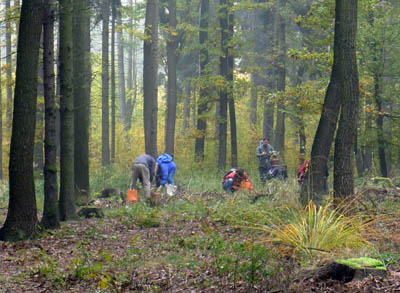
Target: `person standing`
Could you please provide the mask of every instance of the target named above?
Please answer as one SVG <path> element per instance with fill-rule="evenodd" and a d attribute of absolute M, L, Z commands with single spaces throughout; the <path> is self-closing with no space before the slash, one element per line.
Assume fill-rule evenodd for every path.
<path fill-rule="evenodd" d="M 271 168 L 269 161 L 271 155 L 274 150 L 273 146 L 269 144 L 269 139 L 267 138 L 263 138 L 256 150 L 256 155 L 259 160 L 259 172 L 261 181 L 266 182 L 268 170 Z"/>
<path fill-rule="evenodd" d="M 144 190 L 144 200 L 150 200 L 151 198 L 150 190 L 153 179 L 155 172 L 156 161 L 152 156 L 145 154 L 137 157 L 134 162 L 132 166 L 132 181 L 130 189 L 137 189 L 136 184 L 138 178 L 141 182 Z"/>

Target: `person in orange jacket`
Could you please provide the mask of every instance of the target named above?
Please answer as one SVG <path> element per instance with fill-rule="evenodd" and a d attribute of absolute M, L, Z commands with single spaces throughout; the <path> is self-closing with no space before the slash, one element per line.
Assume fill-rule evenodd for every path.
<path fill-rule="evenodd" d="M 232 193 L 241 189 L 244 189 L 253 190 L 253 187 L 246 172 L 245 173 L 243 169 L 231 169 L 224 177 L 222 183 L 222 188 L 227 192 L 232 192 Z"/>

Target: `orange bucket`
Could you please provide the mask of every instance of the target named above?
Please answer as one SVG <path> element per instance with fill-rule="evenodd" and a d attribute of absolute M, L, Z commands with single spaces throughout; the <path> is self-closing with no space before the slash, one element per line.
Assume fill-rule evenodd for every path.
<path fill-rule="evenodd" d="M 133 189 L 135 190 L 128 190 L 127 195 L 127 202 L 134 202 L 138 201 L 138 195 L 137 190 Z"/>
<path fill-rule="evenodd" d="M 241 184 L 240 188 L 246 191 L 250 191 L 253 190 L 253 187 L 250 181 L 242 181 Z"/>

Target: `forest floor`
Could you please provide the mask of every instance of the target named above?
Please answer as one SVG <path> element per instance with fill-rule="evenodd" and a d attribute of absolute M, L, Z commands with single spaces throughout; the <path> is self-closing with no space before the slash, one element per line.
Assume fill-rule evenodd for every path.
<path fill-rule="evenodd" d="M 227 217 L 230 209 L 246 222 L 264 205 L 272 206 L 269 198 L 261 198 L 255 204 L 245 198 L 233 200 L 226 195 L 203 193 L 199 194 L 181 194 L 163 206 L 153 208 L 143 204 L 136 204 L 126 207 L 112 200 L 96 200 L 95 204 L 104 208 L 106 215 L 103 219 L 94 218 L 64 223 L 59 230 L 43 232 L 39 238 L 16 243 L 0 242 L 0 292 L 132 292 L 136 291 L 161 292 L 165 291 L 182 292 L 400 292 L 400 255 L 398 251 L 400 244 L 400 226 L 394 222 L 377 224 L 376 229 L 383 230 L 371 239 L 377 246 L 381 256 L 387 258 L 388 278 L 371 278 L 345 283 L 330 280 L 319 283 L 313 276 L 304 277 L 304 265 L 293 258 L 280 255 L 271 244 L 265 245 L 266 233 L 238 225 Z M 0 210 L 0 222 L 4 222 L 7 210 L 2 206 Z M 237 210 L 236 204 L 243 205 L 247 202 L 252 209 Z"/>

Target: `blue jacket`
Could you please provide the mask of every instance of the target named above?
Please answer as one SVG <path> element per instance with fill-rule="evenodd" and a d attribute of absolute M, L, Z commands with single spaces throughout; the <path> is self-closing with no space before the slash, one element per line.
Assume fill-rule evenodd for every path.
<path fill-rule="evenodd" d="M 174 184 L 174 175 L 176 171 L 176 164 L 173 160 L 172 156 L 168 154 L 162 154 L 157 158 L 156 162 L 157 162 L 159 166 L 157 174 L 160 178 L 161 180 L 160 185 L 165 185 L 166 183 L 170 184 Z"/>

